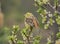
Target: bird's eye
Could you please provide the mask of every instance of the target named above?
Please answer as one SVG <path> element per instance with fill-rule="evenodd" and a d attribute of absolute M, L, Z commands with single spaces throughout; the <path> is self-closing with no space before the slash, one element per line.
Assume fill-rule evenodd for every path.
<path fill-rule="evenodd" d="M 28 18 L 27 17 L 26 22 L 28 22 L 32 23 L 33 22 L 32 19 Z"/>

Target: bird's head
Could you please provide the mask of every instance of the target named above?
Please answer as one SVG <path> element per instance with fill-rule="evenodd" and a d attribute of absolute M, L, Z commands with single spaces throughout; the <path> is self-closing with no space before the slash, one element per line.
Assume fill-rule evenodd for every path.
<path fill-rule="evenodd" d="M 28 12 L 25 14 L 25 18 L 30 18 L 34 15 L 32 13 Z"/>

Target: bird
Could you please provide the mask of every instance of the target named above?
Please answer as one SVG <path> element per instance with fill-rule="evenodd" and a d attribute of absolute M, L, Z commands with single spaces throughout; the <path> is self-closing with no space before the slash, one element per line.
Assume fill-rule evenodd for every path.
<path fill-rule="evenodd" d="M 38 28 L 39 26 L 38 20 L 36 18 L 32 13 L 28 12 L 25 14 L 25 26 L 26 26 L 30 25 L 28 26 Z"/>

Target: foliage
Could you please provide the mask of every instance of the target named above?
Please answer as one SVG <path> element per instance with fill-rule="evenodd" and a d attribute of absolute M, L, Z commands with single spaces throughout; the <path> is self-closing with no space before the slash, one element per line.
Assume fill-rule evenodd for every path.
<path fill-rule="evenodd" d="M 50 0 L 34 0 L 36 5 L 37 5 L 38 9 L 37 11 L 40 15 L 42 18 L 42 22 L 44 25 L 44 29 L 48 29 L 50 27 L 48 26 L 52 26 L 54 23 L 58 23 L 56 24 L 60 25 L 60 19 L 59 21 L 60 17 L 60 16 L 57 10 L 58 4 L 58 0 L 54 0 L 54 7 L 50 4 Z M 44 6 L 46 5 L 50 5 L 48 6 L 53 7 L 51 8 L 55 10 L 53 15 L 51 12 L 52 11 L 47 11 L 46 7 Z M 55 20 L 54 18 L 55 16 Z"/>
<path fill-rule="evenodd" d="M 34 37 L 34 39 L 33 44 L 40 44 L 41 36 L 38 36 Z"/>
<path fill-rule="evenodd" d="M 9 35 L 8 39 L 9 37 L 9 43 L 12 44 L 25 44 L 27 42 L 23 43 L 25 42 L 21 40 L 18 40 L 17 35 L 18 29 L 19 31 L 19 26 L 18 25 L 14 25 L 12 29 L 13 29 L 11 33 L 11 35 Z M 26 29 L 25 27 L 21 32 L 23 39 L 24 40 L 28 40 L 31 36 L 31 34 L 30 36 L 31 32 L 29 32 L 29 30 L 28 25 Z M 40 44 L 40 41 L 41 37 L 40 36 L 37 36 L 32 38 L 33 40 L 33 44 Z M 29 41 L 30 41 L 30 40 L 29 39 Z M 29 33 L 30 33 L 30 34 L 29 34 Z"/>
<path fill-rule="evenodd" d="M 16 26 L 14 25 L 12 29 L 11 35 L 9 35 L 8 39 L 9 37 L 9 43 L 12 44 L 23 44 L 23 41 L 19 40 L 18 41 L 17 35 L 18 29 L 19 31 L 19 26 L 17 24 Z"/>
<path fill-rule="evenodd" d="M 32 32 L 33 34 L 32 29 L 33 31 L 33 26 L 32 26 L 25 24 L 25 27 L 20 31 L 20 29 L 18 25 L 14 25 L 12 28 L 11 33 L 8 38 L 9 38 L 9 43 L 12 44 L 40 44 L 40 41 L 41 37 L 39 36 L 33 37 Z M 17 34 L 19 30 L 21 34 L 23 38 L 23 40 L 18 40 L 18 35 Z M 31 40 L 32 37 L 33 40 Z M 31 41 L 33 42 L 30 42 Z"/>
<path fill-rule="evenodd" d="M 56 35 L 58 36 L 56 37 L 60 39 L 60 32 L 59 31 Z"/>
<path fill-rule="evenodd" d="M 37 6 L 38 7 L 38 10 L 37 11 L 41 17 L 42 20 L 42 23 L 44 25 L 44 29 L 49 29 L 50 26 L 53 26 L 54 24 L 57 24 L 58 25 L 58 29 L 60 27 L 60 13 L 59 14 L 58 7 L 59 7 L 59 3 L 58 2 L 59 0 L 54 0 L 53 6 L 51 5 L 51 0 L 34 0 L 35 1 L 35 6 Z M 50 8 L 47 8 L 47 6 L 51 7 L 52 9 L 54 9 L 52 10 L 53 11 L 53 13 L 50 10 L 46 10 Z M 57 33 L 57 38 L 60 38 L 60 32 Z M 47 44 L 51 44 L 51 41 L 49 40 Z M 54 10 L 54 11 L 53 10 Z"/>
<path fill-rule="evenodd" d="M 57 6 L 58 6 L 58 0 L 54 0 L 54 7 L 51 8 L 55 10 L 54 12 L 52 15 L 51 11 L 47 11 L 47 8 L 45 7 L 45 5 L 53 6 L 50 4 L 50 2 L 49 2 L 50 0 L 35 0 L 36 4 L 38 6 L 38 10 L 37 11 L 40 15 L 42 20 L 42 23 L 44 25 L 44 29 L 48 29 L 50 26 L 52 26 L 54 23 L 58 24 L 59 27 L 60 27 L 60 15 L 59 15 L 59 12 L 57 11 Z M 8 38 L 9 38 L 9 42 L 10 44 L 25 44 L 26 43 L 27 44 L 26 41 L 28 41 L 29 44 L 30 44 L 30 38 L 31 38 L 32 30 L 33 30 L 33 28 L 31 29 L 31 27 L 29 25 L 25 26 L 24 29 L 22 29 L 22 31 L 20 31 L 19 26 L 18 25 L 14 25 Z M 40 36 L 33 37 L 33 35 L 32 35 L 33 41 L 32 40 L 33 44 L 40 44 L 40 39 L 41 39 Z M 17 36 L 18 36 L 17 33 L 19 31 L 21 32 L 21 34 L 23 38 L 23 40 L 18 40 Z M 59 38 L 60 39 L 60 32 L 57 33 L 57 38 Z M 17 3 L 17 1 L 16 2 L 14 2 L 14 5 L 16 3 L 16 6 L 18 5 L 19 6 Z M 51 41 L 48 41 L 48 43 L 47 44 L 50 44 L 51 43 Z M 7 4 L 8 6 L 9 4 Z M 15 6 L 13 7 L 14 8 Z M 5 4 L 6 5 L 6 4 Z M 14 9 L 13 9 L 14 10 Z M 15 11 L 16 11 L 16 10 Z M 7 11 L 6 11 L 7 12 Z M 21 17 L 21 16 L 20 16 Z M 23 18 L 23 17 L 22 18 Z M 41 21 L 41 20 L 40 21 Z"/>
<path fill-rule="evenodd" d="M 52 41 L 48 38 L 47 44 L 52 44 Z"/>

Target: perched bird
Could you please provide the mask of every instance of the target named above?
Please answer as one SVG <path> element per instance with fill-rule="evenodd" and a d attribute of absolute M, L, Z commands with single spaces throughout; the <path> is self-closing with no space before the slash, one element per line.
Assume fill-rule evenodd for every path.
<path fill-rule="evenodd" d="M 28 12 L 28 13 L 25 14 L 25 26 L 29 26 L 28 25 L 32 27 L 38 28 L 39 27 L 38 22 L 36 18 L 33 14 Z"/>

